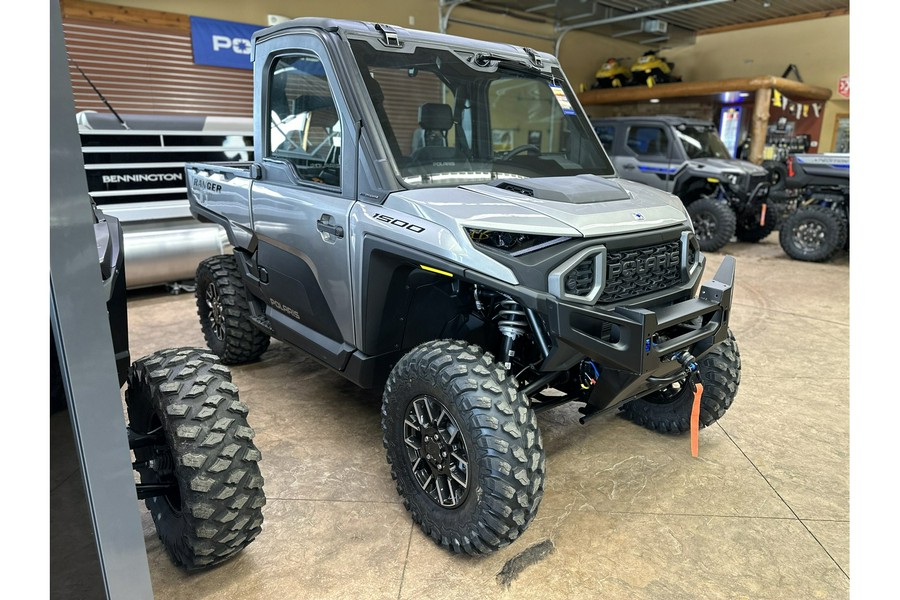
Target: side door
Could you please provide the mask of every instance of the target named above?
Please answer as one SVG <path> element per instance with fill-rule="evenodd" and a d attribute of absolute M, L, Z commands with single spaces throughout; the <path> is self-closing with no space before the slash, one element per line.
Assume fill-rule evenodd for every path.
<path fill-rule="evenodd" d="M 264 107 L 261 117 L 262 178 L 252 186 L 252 221 L 258 239 L 257 262 L 262 291 L 266 294 L 268 319 L 277 336 L 296 345 L 336 368 L 343 369 L 355 344 L 350 271 L 349 216 L 356 194 L 356 134 L 322 39 L 311 35 L 283 37 L 290 46 L 264 54 L 264 78 L 258 106 Z"/>
<path fill-rule="evenodd" d="M 672 191 L 674 175 L 680 166 L 672 161 L 673 141 L 665 125 L 654 123 L 638 123 L 628 123 L 623 130 L 623 146 L 615 164 L 620 176 L 667 191 Z"/>

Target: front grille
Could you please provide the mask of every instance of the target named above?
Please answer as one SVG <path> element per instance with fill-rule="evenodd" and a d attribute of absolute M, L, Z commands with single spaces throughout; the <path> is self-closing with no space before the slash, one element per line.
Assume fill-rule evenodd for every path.
<path fill-rule="evenodd" d="M 565 292 L 572 295 L 581 296 L 587 295 L 594 288 L 594 272 L 595 256 L 590 256 L 581 262 L 566 274 L 565 283 Z"/>
<path fill-rule="evenodd" d="M 749 183 L 747 191 L 751 193 L 755 192 L 760 184 L 768 184 L 769 177 L 766 173 L 765 175 L 751 176 L 749 180 Z M 767 194 L 767 188 L 760 188 L 762 195 Z"/>
<path fill-rule="evenodd" d="M 606 283 L 603 292 L 598 300 L 599 303 L 612 303 L 666 289 L 681 282 L 681 245 L 679 241 L 673 241 L 668 243 L 627 250 L 608 252 L 606 264 Z"/>
<path fill-rule="evenodd" d="M 768 174 L 763 174 L 761 175 L 754 175 L 750 177 L 750 181 L 751 189 L 756 187 L 758 185 L 764 183 L 768 183 L 769 178 Z"/>

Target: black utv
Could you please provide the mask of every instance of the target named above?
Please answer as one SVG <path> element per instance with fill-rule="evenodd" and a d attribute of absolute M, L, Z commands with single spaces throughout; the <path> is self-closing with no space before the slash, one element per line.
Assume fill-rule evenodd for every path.
<path fill-rule="evenodd" d="M 766 163 L 772 182 L 772 195 L 790 209 L 779 231 L 780 244 L 788 256 L 797 260 L 821 262 L 831 259 L 841 249 L 849 244 L 850 154 L 797 154 L 789 156 L 784 163 L 778 162 Z"/>

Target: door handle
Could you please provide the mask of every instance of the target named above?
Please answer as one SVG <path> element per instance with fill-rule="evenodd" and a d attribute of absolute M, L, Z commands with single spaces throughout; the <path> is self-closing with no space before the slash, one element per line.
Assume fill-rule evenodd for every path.
<path fill-rule="evenodd" d="M 324 215 L 319 219 L 317 221 L 317 230 L 323 233 L 327 233 L 337 238 L 343 238 L 344 234 L 343 227 L 334 223 L 334 218 L 330 215 Z"/>
<path fill-rule="evenodd" d="M 623 169 L 630 170 L 634 170 L 636 167 L 636 165 L 632 163 L 626 163 L 622 165 Z"/>

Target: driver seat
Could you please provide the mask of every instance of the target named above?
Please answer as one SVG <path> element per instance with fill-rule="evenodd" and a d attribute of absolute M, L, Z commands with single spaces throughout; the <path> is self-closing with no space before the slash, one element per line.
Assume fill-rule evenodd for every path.
<path fill-rule="evenodd" d="M 430 162 L 454 160 L 460 158 L 455 147 L 447 147 L 447 133 L 454 125 L 452 110 L 449 105 L 440 103 L 426 103 L 419 106 L 418 117 L 418 123 L 423 132 L 422 138 L 424 145 L 413 152 L 411 158 L 413 162 Z"/>

